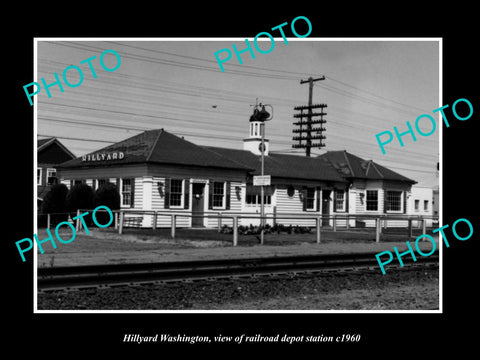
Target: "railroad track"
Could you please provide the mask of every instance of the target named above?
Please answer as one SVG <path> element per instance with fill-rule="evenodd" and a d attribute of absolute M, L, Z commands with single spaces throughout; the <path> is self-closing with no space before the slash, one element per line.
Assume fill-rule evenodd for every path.
<path fill-rule="evenodd" d="M 323 255 L 311 255 L 276 257 L 193 261 L 96 265 L 64 267 L 37 268 L 37 283 L 39 292 L 60 291 L 65 291 L 84 288 L 95 288 L 163 282 L 191 281 L 209 279 L 244 277 L 255 276 L 275 276 L 289 274 L 309 274 L 323 272 L 337 272 L 375 270 L 380 271 L 374 253 L 360 253 L 362 254 Z M 438 264 L 439 258 L 437 254 L 425 258 L 405 263 L 405 266 L 429 266 Z M 391 265 L 387 269 L 387 277 L 389 269 L 393 271 L 395 267 Z"/>

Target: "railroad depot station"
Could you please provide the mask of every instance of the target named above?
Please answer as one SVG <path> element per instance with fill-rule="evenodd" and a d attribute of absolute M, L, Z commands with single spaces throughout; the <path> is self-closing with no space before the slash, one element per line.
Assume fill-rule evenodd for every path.
<path fill-rule="evenodd" d="M 250 120 L 249 135 L 244 141 L 243 149 L 235 149 L 196 145 L 163 129 L 149 130 L 99 150 L 65 162 L 55 167 L 58 180 L 69 188 L 80 182 L 85 183 L 96 189 L 104 182 L 115 183 L 120 192 L 121 210 L 125 210 L 125 218 L 131 217 L 139 220 L 138 226 L 151 228 L 153 216 L 140 211 L 158 212 L 156 227 L 171 227 L 170 213 L 180 214 L 177 219 L 176 227 L 217 227 L 219 213 L 226 217 L 222 222 L 231 226 L 232 220 L 229 215 L 240 215 L 239 225 L 259 224 L 261 196 L 260 186 L 253 186 L 253 177 L 261 173 L 261 150 L 260 122 Z M 323 215 L 322 226 L 332 226 L 332 215 L 385 215 L 415 215 L 412 187 L 416 182 L 370 160 L 365 160 L 346 151 L 329 151 L 322 155 L 313 157 L 269 153 L 269 141 L 265 139 L 264 156 L 264 174 L 271 176 L 271 184 L 264 187 L 265 214 L 268 218 L 267 223 L 307 226 L 315 226 L 315 217 Z M 374 226 L 375 220 L 366 217 L 361 222 L 353 216 L 348 221 L 351 226 Z M 289 215 L 310 217 L 303 219 L 284 217 Z M 427 207 L 432 207 L 430 195 L 427 199 Z M 347 222 L 344 217 L 337 222 Z"/>

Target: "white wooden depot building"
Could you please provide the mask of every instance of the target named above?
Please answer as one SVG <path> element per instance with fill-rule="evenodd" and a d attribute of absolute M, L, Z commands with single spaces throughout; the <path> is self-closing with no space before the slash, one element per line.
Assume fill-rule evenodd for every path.
<path fill-rule="evenodd" d="M 244 141 L 243 149 L 235 149 L 198 145 L 160 129 L 147 131 L 57 166 L 59 180 L 69 187 L 79 182 L 85 183 L 96 189 L 103 183 L 108 181 L 117 185 L 121 199 L 121 209 L 128 211 L 156 211 L 160 214 L 175 214 L 197 215 L 193 217 L 177 217 L 177 227 L 217 227 L 218 220 L 204 215 L 241 215 L 240 225 L 259 224 L 260 202 L 260 186 L 253 186 L 253 177 L 261 174 L 260 138 L 260 121 L 249 121 L 249 135 Z M 314 216 L 340 214 L 409 214 L 412 207 L 409 203 L 411 188 L 415 182 L 370 160 L 364 160 L 346 151 L 330 151 L 318 157 L 311 157 L 273 153 L 269 152 L 269 141 L 265 140 L 264 174 L 270 176 L 270 185 L 265 187 L 265 214 L 271 216 L 275 214 L 277 223 L 311 226 L 315 224 Z M 158 215 L 156 227 L 170 227 L 170 217 Z M 297 219 L 281 218 L 282 214 L 312 215 L 312 219 Z M 152 227 L 152 216 L 146 215 L 142 217 L 141 226 Z M 325 218 L 323 226 L 331 225 L 331 219 Z M 231 219 L 222 223 L 232 224 Z M 366 227 L 374 224 L 366 221 Z"/>

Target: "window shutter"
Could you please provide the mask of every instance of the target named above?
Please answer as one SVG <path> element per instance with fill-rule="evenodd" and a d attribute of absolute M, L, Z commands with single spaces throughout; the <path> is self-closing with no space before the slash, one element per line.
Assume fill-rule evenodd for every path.
<path fill-rule="evenodd" d="M 167 209 L 171 206 L 169 206 L 170 198 L 170 178 L 165 178 L 165 182 L 164 199 L 164 208 Z"/>
<path fill-rule="evenodd" d="M 407 193 L 405 190 L 403 193 L 403 211 L 404 215 L 406 213 L 407 205 Z"/>
<path fill-rule="evenodd" d="M 117 190 L 119 194 L 121 193 L 120 184 L 120 179 L 118 178 L 114 179 L 116 180 L 116 184 Z"/>
<path fill-rule="evenodd" d="M 134 202 L 135 198 L 134 200 L 135 190 L 135 178 L 131 178 L 131 202 L 130 207 L 133 208 L 134 208 Z"/>
<path fill-rule="evenodd" d="M 189 198 L 190 192 L 189 194 L 190 181 L 187 179 L 185 179 L 184 182 L 184 209 L 188 209 L 189 207 Z"/>
<path fill-rule="evenodd" d="M 384 191 L 384 213 L 387 213 L 387 191 L 384 190 L 383 193 Z"/>
<path fill-rule="evenodd" d="M 333 212 L 337 212 L 337 190 L 334 190 L 333 193 Z"/>
<path fill-rule="evenodd" d="M 302 188 L 301 192 L 302 190 L 303 200 L 303 211 L 306 211 L 307 209 L 307 189 L 306 187 L 302 187 Z"/>
<path fill-rule="evenodd" d="M 345 197 L 345 212 L 349 213 L 349 190 L 348 187 L 345 191 L 344 195 Z"/>
<path fill-rule="evenodd" d="M 322 188 L 318 187 L 316 189 L 316 211 L 320 212 L 320 196 L 321 198 L 320 193 L 321 189 Z"/>
<path fill-rule="evenodd" d="M 208 205 L 208 209 L 212 209 L 213 207 L 213 197 L 214 181 L 210 179 L 209 182 L 209 194 Z"/>
<path fill-rule="evenodd" d="M 230 209 L 231 193 L 231 185 L 230 181 L 226 181 L 225 184 L 226 188 L 225 193 L 226 191 L 226 196 L 225 209 L 228 210 Z"/>

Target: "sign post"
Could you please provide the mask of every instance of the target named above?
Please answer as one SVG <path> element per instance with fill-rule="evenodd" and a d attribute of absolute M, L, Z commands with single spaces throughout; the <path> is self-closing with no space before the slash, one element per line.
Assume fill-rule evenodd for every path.
<path fill-rule="evenodd" d="M 261 142 L 259 145 L 259 149 L 261 153 L 261 176 L 254 176 L 254 181 L 254 185 L 261 186 L 261 217 L 260 221 L 261 225 L 260 244 L 264 245 L 264 227 L 265 223 L 264 198 L 264 187 L 265 185 L 270 185 L 270 176 L 268 176 L 268 184 L 266 184 L 267 180 L 264 175 L 264 164 L 265 142 L 265 121 L 271 120 L 273 117 L 273 107 L 267 104 L 263 105 L 260 103 L 259 105 L 255 105 L 254 113 L 251 118 L 257 121 L 260 121 Z M 271 108 L 272 114 L 268 113 L 265 109 L 265 105 Z M 256 108 L 261 107 L 260 111 Z M 257 182 L 255 179 L 257 177 Z"/>

